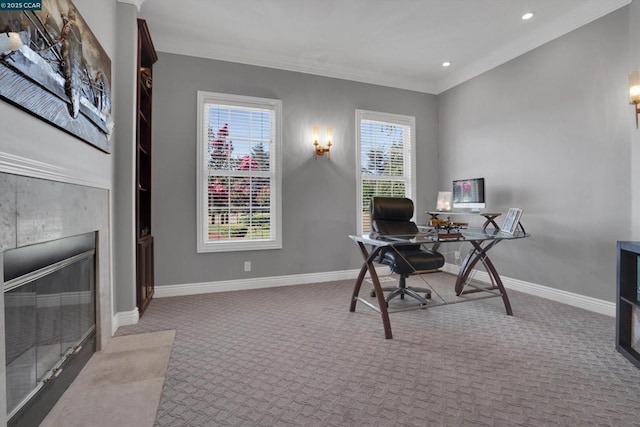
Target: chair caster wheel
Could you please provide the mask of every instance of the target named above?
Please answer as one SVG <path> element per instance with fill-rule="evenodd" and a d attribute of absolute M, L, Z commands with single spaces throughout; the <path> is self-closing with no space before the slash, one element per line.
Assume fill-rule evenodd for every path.
<path fill-rule="evenodd" d="M 428 293 L 426 295 L 425 293 L 425 298 L 427 299 L 431 299 L 431 295 L 432 294 Z"/>
<path fill-rule="evenodd" d="M 376 297 L 376 293 L 375 290 L 373 290 L 370 292 L 370 296 L 372 297 Z"/>

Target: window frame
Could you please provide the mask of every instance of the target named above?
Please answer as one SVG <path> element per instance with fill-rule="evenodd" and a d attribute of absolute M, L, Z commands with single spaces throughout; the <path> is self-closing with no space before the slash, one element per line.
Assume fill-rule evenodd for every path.
<path fill-rule="evenodd" d="M 197 91 L 197 157 L 196 186 L 197 212 L 196 216 L 197 248 L 198 253 L 282 249 L 282 159 L 282 101 L 277 99 L 262 98 L 214 92 Z M 204 118 L 205 104 L 217 104 L 243 108 L 270 110 L 273 114 L 273 144 L 271 148 L 274 152 L 271 156 L 271 173 L 272 185 L 270 206 L 272 239 L 228 240 L 212 241 L 208 240 L 208 170 L 207 163 L 208 131 L 208 121 Z"/>
<path fill-rule="evenodd" d="M 405 188 L 408 188 L 406 196 L 414 202 L 414 211 L 413 218 L 416 214 L 415 210 L 416 190 L 416 120 L 415 116 L 404 115 L 357 109 L 355 122 L 356 148 L 357 199 L 357 234 L 364 234 L 362 214 L 364 210 L 362 198 L 362 191 L 363 177 L 361 163 L 361 121 L 368 120 L 388 123 L 390 124 L 409 127 L 410 132 L 408 149 L 410 156 L 409 162 L 410 168 L 410 176 L 407 178 L 405 167 Z M 403 155 L 403 160 L 406 165 L 407 161 Z"/>

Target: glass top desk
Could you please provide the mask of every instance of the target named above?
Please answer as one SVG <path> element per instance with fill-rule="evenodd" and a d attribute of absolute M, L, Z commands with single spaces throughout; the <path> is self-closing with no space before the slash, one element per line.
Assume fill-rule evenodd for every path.
<path fill-rule="evenodd" d="M 381 314 L 386 339 L 392 339 L 392 333 L 388 313 L 393 312 L 420 309 L 486 298 L 501 297 L 508 315 L 512 315 L 512 309 L 507 294 L 497 270 L 488 256 L 488 252 L 500 242 L 525 238 L 531 236 L 521 227 L 511 234 L 497 230 L 488 230 L 481 228 L 470 228 L 458 230 L 459 236 L 455 238 L 440 239 L 436 230 L 422 227 L 420 233 L 413 235 L 390 235 L 375 237 L 368 235 L 352 235 L 348 236 L 358 245 L 364 261 L 354 286 L 350 307 L 350 311 L 354 313 L 357 302 L 361 302 Z M 437 250 L 440 245 L 448 242 L 468 242 L 472 247 L 461 264 L 455 283 L 455 292 L 457 296 L 473 293 L 483 292 L 488 294 L 477 298 L 448 302 L 444 299 L 439 303 L 420 305 L 412 305 L 405 308 L 389 310 L 374 264 L 375 259 L 383 248 L 391 250 L 403 245 L 425 245 Z M 483 264 L 492 282 L 483 287 L 470 283 L 468 279 L 474 268 L 479 262 Z M 359 296 L 360 288 L 368 270 L 377 300 L 377 306 Z M 415 270 L 416 274 L 422 273 Z"/>

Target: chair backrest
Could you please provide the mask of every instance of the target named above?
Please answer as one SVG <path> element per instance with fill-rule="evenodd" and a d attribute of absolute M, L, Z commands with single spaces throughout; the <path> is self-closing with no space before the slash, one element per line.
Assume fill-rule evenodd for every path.
<path fill-rule="evenodd" d="M 371 228 L 374 233 L 380 235 L 409 234 L 413 234 L 418 233 L 418 228 L 415 223 L 411 221 L 414 211 L 414 205 L 411 199 L 405 198 L 383 197 L 372 197 L 371 202 Z"/>

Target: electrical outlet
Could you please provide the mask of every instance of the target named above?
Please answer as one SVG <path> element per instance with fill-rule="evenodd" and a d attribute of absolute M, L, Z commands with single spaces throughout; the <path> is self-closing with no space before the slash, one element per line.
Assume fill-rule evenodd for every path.
<path fill-rule="evenodd" d="M 251 262 L 249 261 L 245 261 L 244 264 L 244 271 L 247 272 L 251 271 Z"/>
<path fill-rule="evenodd" d="M 458 260 L 460 259 L 460 251 L 455 251 L 454 254 L 455 259 Z"/>

